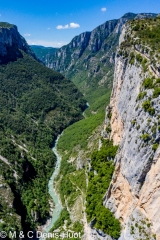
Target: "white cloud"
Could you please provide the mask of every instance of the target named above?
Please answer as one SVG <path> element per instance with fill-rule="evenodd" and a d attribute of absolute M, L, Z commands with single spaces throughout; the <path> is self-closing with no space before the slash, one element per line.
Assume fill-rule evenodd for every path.
<path fill-rule="evenodd" d="M 81 26 L 79 24 L 75 23 L 70 23 L 70 28 L 79 28 Z"/>
<path fill-rule="evenodd" d="M 35 39 L 31 40 L 30 39 L 26 39 L 27 43 L 30 45 L 38 45 L 48 47 L 56 47 L 58 48 L 63 46 L 64 45 L 68 44 L 69 42 L 60 41 L 62 42 L 56 41 L 51 41 L 39 40 Z"/>
<path fill-rule="evenodd" d="M 32 35 L 29 33 L 24 34 L 25 37 L 30 37 Z"/>
<path fill-rule="evenodd" d="M 102 9 L 101 7 L 101 11 L 104 12 L 107 10 L 104 6 Z"/>
<path fill-rule="evenodd" d="M 67 25 L 61 26 L 63 25 L 59 25 L 56 27 L 58 30 L 63 29 L 68 29 L 69 27 L 68 23 Z"/>
<path fill-rule="evenodd" d="M 52 28 L 48 27 L 47 30 L 50 30 Z"/>
<path fill-rule="evenodd" d="M 64 29 L 77 28 L 78 28 L 81 26 L 77 23 L 73 23 L 75 22 L 68 24 L 67 24 L 63 26 L 62 25 L 58 25 L 56 28 L 59 30 Z"/>

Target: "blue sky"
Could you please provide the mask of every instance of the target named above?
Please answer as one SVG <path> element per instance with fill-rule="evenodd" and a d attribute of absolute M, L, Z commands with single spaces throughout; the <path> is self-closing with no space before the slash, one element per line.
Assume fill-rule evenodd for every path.
<path fill-rule="evenodd" d="M 128 12 L 132 12 L 136 13 L 147 12 L 160 13 L 160 0 L 89 0 L 60 0 L 62 1 L 54 0 L 10 0 L 4 1 L 0 0 L 0 21 L 3 21 L 11 23 L 16 24 L 20 33 L 24 36 L 29 44 L 34 44 L 46 46 L 59 47 L 68 43 L 72 40 L 73 37 L 85 31 L 90 31 L 94 29 L 94 28 L 108 20 L 119 18 Z"/>

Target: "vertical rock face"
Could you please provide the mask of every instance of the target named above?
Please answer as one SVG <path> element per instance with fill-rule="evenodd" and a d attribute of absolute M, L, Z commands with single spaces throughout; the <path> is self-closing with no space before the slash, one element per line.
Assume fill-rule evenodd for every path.
<path fill-rule="evenodd" d="M 52 68 L 57 71 L 60 71 L 68 77 L 73 74 L 73 70 L 75 67 L 80 71 L 83 64 L 83 67 L 90 65 L 90 67 L 94 67 L 91 65 L 97 65 L 101 63 L 105 63 L 108 59 L 106 58 L 114 58 L 115 50 L 115 46 L 117 46 L 117 40 L 125 22 L 132 19 L 141 18 L 153 17 L 158 14 L 146 14 L 144 13 L 140 14 L 128 13 L 118 19 L 107 21 L 90 32 L 85 32 L 73 38 L 71 42 L 65 46 L 62 47 L 51 56 L 49 58 L 46 64 L 48 67 Z M 100 69 L 97 70 L 100 72 Z M 95 55 L 98 54 L 98 56 Z M 113 61 L 110 62 L 113 63 Z"/>
<path fill-rule="evenodd" d="M 94 53 L 98 52 L 101 48 L 104 42 L 104 41 L 110 34 L 114 29 L 118 21 L 119 20 L 113 20 L 105 23 L 96 28 L 91 32 L 85 32 L 75 37 L 68 45 L 64 46 L 57 51 L 50 59 L 48 66 L 48 67 L 52 68 L 61 72 L 65 71 L 69 71 L 71 67 L 71 65 L 74 65 L 78 59 L 79 59 L 86 50 L 89 53 Z M 83 58 L 82 61 L 84 60 Z"/>
<path fill-rule="evenodd" d="M 111 33 L 114 29 L 118 21 L 119 20 L 111 20 L 113 21 L 108 21 L 98 27 L 91 32 L 90 38 L 89 42 L 88 47 L 89 50 L 94 53 L 95 52 L 99 51 L 104 41 Z"/>
<path fill-rule="evenodd" d="M 120 240 L 145 239 L 160 239 L 160 203 L 160 146 L 158 147 L 160 135 L 158 129 L 160 109 L 160 96 L 153 98 L 153 89 L 146 89 L 146 94 L 143 99 L 139 99 L 139 94 L 143 90 L 143 82 L 145 78 L 151 77 L 156 78 L 160 76 L 156 75 L 151 70 L 151 65 L 149 61 L 147 70 L 144 71 L 142 64 L 135 60 L 133 64 L 129 61 L 129 57 L 117 54 L 115 62 L 115 70 L 112 94 L 109 108 L 110 108 L 112 115 L 110 123 L 112 128 L 111 137 L 113 140 L 115 145 L 119 145 L 119 149 L 115 159 L 116 170 L 114 174 L 108 191 L 105 196 L 104 201 L 105 206 L 109 208 L 122 223 L 122 232 Z M 143 109 L 143 102 L 149 100 L 150 100 L 155 112 L 154 114 L 150 114 Z M 128 33 L 128 28 L 124 27 L 120 37 L 120 44 L 124 41 L 125 37 Z M 134 51 L 133 46 L 126 50 L 129 56 L 129 51 Z M 157 144 L 157 149 L 153 150 L 153 144 Z M 139 52 L 140 56 L 144 57 L 143 53 Z M 146 135 L 149 139 L 144 139 Z M 108 123 L 108 119 L 106 119 L 106 123 Z"/>
<path fill-rule="evenodd" d="M 56 51 L 53 55 L 50 55 L 46 62 L 46 66 L 60 72 L 73 81 L 76 86 L 82 91 L 84 95 L 91 99 L 94 98 L 93 96 L 98 94 L 102 96 L 103 94 L 104 88 L 108 89 L 112 88 L 113 75 L 114 69 L 115 55 L 118 44 L 119 37 L 122 30 L 123 25 L 129 20 L 137 18 L 141 18 L 152 17 L 156 14 L 140 14 L 128 13 L 119 19 L 111 20 L 99 26 L 92 31 L 83 33 L 73 39 L 70 43 Z"/>
<path fill-rule="evenodd" d="M 106 64 L 106 63 L 110 57 L 110 64 L 113 64 L 114 53 L 114 49 L 117 44 L 117 40 L 120 33 L 122 27 L 126 21 L 130 18 L 134 18 L 137 14 L 125 14 L 122 18 L 114 20 L 108 21 L 94 29 L 92 32 L 85 32 L 75 37 L 68 45 L 64 46 L 58 50 L 55 54 L 48 59 L 47 66 L 63 73 L 68 77 L 71 75 L 75 75 L 77 72 L 73 73 L 73 68 L 74 70 L 75 66 L 79 73 L 82 69 L 82 65 L 86 69 L 91 68 L 89 76 L 96 74 L 101 72 L 101 67 L 98 67 L 101 63 Z"/>
<path fill-rule="evenodd" d="M 9 61 L 13 61 L 22 56 L 20 50 L 22 50 L 28 54 L 32 55 L 35 59 L 36 58 L 33 52 L 28 45 L 26 41 L 19 33 L 16 26 L 8 23 L 1 22 L 0 25 L 0 63 L 5 63 Z"/>
<path fill-rule="evenodd" d="M 86 32 L 81 34 L 80 35 L 73 38 L 73 39 L 68 45 L 64 46 L 57 51 L 53 56 L 54 57 L 49 57 L 52 58 L 48 60 L 47 66 L 61 72 L 65 71 L 69 66 L 69 69 L 71 64 L 72 66 L 72 61 L 80 58 L 81 56 L 88 44 L 88 42 L 90 38 L 90 32 Z"/>

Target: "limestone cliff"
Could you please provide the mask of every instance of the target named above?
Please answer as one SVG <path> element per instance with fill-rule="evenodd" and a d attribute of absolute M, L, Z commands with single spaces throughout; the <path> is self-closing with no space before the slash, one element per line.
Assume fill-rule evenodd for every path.
<path fill-rule="evenodd" d="M 145 13 L 141 14 L 128 13 L 121 17 L 122 18 L 107 21 L 102 24 L 94 29 L 90 32 L 85 32 L 73 38 L 71 42 L 65 46 L 64 46 L 59 49 L 53 54 L 47 57 L 46 66 L 60 72 L 72 81 L 85 96 L 90 104 L 95 103 L 95 95 L 97 101 L 101 101 L 102 98 L 106 98 L 106 93 L 111 90 L 112 86 L 114 70 L 114 62 L 115 57 L 116 49 L 118 45 L 119 38 L 123 25 L 128 21 L 132 19 L 153 17 L 157 14 L 149 14 Z"/>
<path fill-rule="evenodd" d="M 96 75 L 104 75 L 105 71 L 102 67 L 108 66 L 109 62 L 111 65 L 114 64 L 115 47 L 117 46 L 119 35 L 121 32 L 121 30 L 126 21 L 137 18 L 142 18 L 153 17 L 157 14 L 147 14 L 143 13 L 141 14 L 127 13 L 119 19 L 110 20 L 100 25 L 94 29 L 90 32 L 85 32 L 73 38 L 71 42 L 57 50 L 52 56 L 49 56 L 48 62 L 45 64 L 49 67 L 64 74 L 68 77 L 72 77 L 76 75 L 77 76 L 80 71 L 82 75 L 84 70 L 88 70 L 88 78 L 93 77 Z"/>
<path fill-rule="evenodd" d="M 115 163 L 116 169 L 109 188 L 104 198 L 104 205 L 109 208 L 122 223 L 122 232 L 119 240 L 150 239 L 160 239 L 160 225 L 159 221 L 160 217 L 160 148 L 159 144 L 160 138 L 160 106 L 159 85 L 160 79 L 159 56 L 158 47 L 154 36 L 151 43 L 150 37 L 153 33 L 157 35 L 157 30 L 160 23 L 159 16 L 154 20 L 136 20 L 125 25 L 120 37 L 119 48 L 115 61 L 115 70 L 113 88 L 109 107 L 107 108 L 106 121 L 106 127 L 110 123 L 112 131 L 109 138 L 113 139 L 115 145 L 119 145 L 119 149 L 115 159 Z"/>
<path fill-rule="evenodd" d="M 0 63 L 6 63 L 9 61 L 13 61 L 17 59 L 18 57 L 22 57 L 22 55 L 21 50 L 22 50 L 33 57 L 36 58 L 35 54 L 33 52 L 28 45 L 26 41 L 19 33 L 17 27 L 15 25 L 3 22 L 1 22 L 0 25 Z"/>

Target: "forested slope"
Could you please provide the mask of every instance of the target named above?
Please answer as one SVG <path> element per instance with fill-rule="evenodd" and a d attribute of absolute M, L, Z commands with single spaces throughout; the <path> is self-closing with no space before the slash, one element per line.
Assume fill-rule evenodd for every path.
<path fill-rule="evenodd" d="M 54 169 L 55 157 L 51 149 L 54 140 L 58 134 L 66 127 L 72 123 L 82 118 L 81 112 L 85 107 L 85 101 L 82 95 L 73 84 L 72 82 L 64 78 L 61 74 L 57 73 L 37 62 L 33 57 L 36 58 L 24 39 L 20 36 L 15 26 L 5 23 L 0 23 L 0 38 L 1 44 L 4 48 L 3 52 L 1 51 L 0 59 L 1 63 L 0 68 L 0 177 L 0 190 L 2 194 L 0 200 L 0 229 L 8 231 L 11 229 L 20 229 L 26 231 L 43 223 L 49 215 L 49 197 L 47 183 Z"/>
<path fill-rule="evenodd" d="M 107 208 L 111 209 L 114 214 L 115 206 L 110 205 L 109 199 L 107 207 L 102 206 L 103 197 L 109 185 L 113 173 L 112 164 L 114 157 L 108 158 L 108 151 L 104 155 L 102 159 L 100 155 L 103 151 L 103 147 L 99 150 L 95 162 L 94 159 L 93 150 L 100 149 L 101 145 L 100 135 L 103 128 L 100 127 L 104 118 L 104 106 L 108 104 L 108 100 L 111 86 L 104 82 L 99 86 L 96 82 L 95 74 L 98 80 L 100 76 L 101 68 L 96 72 L 90 67 L 93 62 L 87 59 L 85 63 L 81 65 L 81 70 L 78 63 L 83 62 L 83 56 L 91 53 L 84 51 L 78 58 L 76 54 L 85 42 L 85 38 L 90 34 L 86 33 L 74 38 L 70 44 L 61 48 L 57 53 L 57 60 L 54 61 L 52 66 L 58 68 L 67 75 L 70 74 L 72 80 L 79 79 L 78 86 L 85 95 L 91 105 L 85 112 L 86 119 L 84 119 L 67 128 L 59 140 L 58 144 L 58 148 L 62 156 L 62 161 L 60 173 L 57 185 L 61 198 L 62 202 L 68 211 L 68 215 L 62 215 L 56 227 L 63 231 L 66 227 L 65 220 L 67 220 L 67 227 L 71 230 L 75 230 L 74 226 L 81 223 L 81 233 L 84 229 L 86 239 L 108 239 L 117 238 L 120 234 L 119 222 L 114 220 L 113 216 Z M 152 61 L 158 60 L 155 65 L 155 63 L 150 66 L 147 65 L 146 57 L 152 59 L 155 49 L 158 48 L 158 18 L 152 18 L 158 16 L 155 14 L 127 14 L 119 21 L 119 25 L 114 30 L 117 41 L 115 45 L 115 37 L 111 43 L 111 48 L 112 52 L 107 49 L 100 48 L 99 53 L 94 53 L 98 61 L 103 59 L 97 57 L 100 52 L 107 55 L 111 54 L 114 60 L 114 56 L 118 47 L 119 37 L 116 33 L 120 34 L 122 39 L 123 34 L 121 32 L 125 24 L 124 17 L 129 20 L 136 19 L 128 23 L 135 25 L 135 29 L 130 27 L 131 31 L 125 38 L 121 48 L 117 53 L 117 57 L 124 59 L 124 64 L 120 70 L 123 73 L 126 69 L 125 61 L 128 61 L 132 66 L 136 62 L 136 67 L 141 64 L 145 71 L 149 67 L 154 75 L 158 70 L 158 61 L 159 55 L 155 56 Z M 114 129 L 111 129 L 110 120 L 112 115 L 108 108 L 107 119 L 105 127 L 105 137 L 109 139 L 111 131 L 118 134 L 121 124 L 117 123 L 116 115 L 114 113 L 115 122 Z M 127 100 L 122 107 L 125 116 L 128 105 L 128 101 L 132 100 L 132 96 L 128 96 L 124 99 L 122 94 L 118 107 L 121 108 L 121 102 Z M 126 77 L 127 85 L 128 90 L 133 81 L 130 76 L 133 72 L 136 77 L 141 74 L 135 70 Z M 106 72 L 102 72 L 106 78 L 109 70 L 114 69 L 114 61 L 111 68 L 107 68 L 107 63 L 103 61 L 102 65 Z M 144 109 L 148 110 L 153 114 L 155 110 L 153 110 L 152 103 L 147 101 L 144 106 Z M 147 41 L 151 41 L 154 46 L 150 56 L 146 53 L 150 50 L 145 46 Z M 134 40 L 134 47 L 141 47 L 139 34 L 144 36 L 141 40 L 143 48 L 129 52 Z M 85 209 L 86 209 L 87 216 L 92 228 L 90 228 L 90 234 L 88 234 L 88 228 L 86 228 Z M 155 23 L 154 26 L 157 26 L 156 31 L 152 32 L 152 25 L 146 29 L 147 22 Z M 145 90 L 137 99 L 137 105 L 139 100 L 146 96 Z M 158 96 L 158 82 L 153 96 Z M 139 53 L 135 54 L 138 50 L 142 50 L 142 55 L 146 55 L 144 59 Z M 135 40 L 129 37 L 131 33 L 135 32 Z M 106 43 L 113 34 L 112 32 L 104 41 Z M 131 124 L 136 125 L 136 119 L 132 119 Z M 152 79 L 144 81 L 144 84 L 149 84 Z M 141 137 L 147 140 L 148 135 L 144 134 Z M 101 33 L 98 34 L 96 39 L 101 39 Z M 156 142 L 152 147 L 156 150 L 157 146 Z M 94 32 L 95 36 L 99 29 L 98 27 Z M 83 80 L 84 74 L 89 75 Z M 112 149 L 107 139 L 108 147 Z M 99 26 L 108 26 L 110 23 Z M 129 64 L 127 72 L 131 69 Z M 114 142 L 114 146 L 120 143 Z M 117 213 L 116 217 L 121 221 Z M 88 43 L 86 48 L 90 48 Z M 111 195 L 109 190 L 108 197 Z M 88 184 L 88 190 L 85 189 Z M 86 194 L 87 196 L 87 205 L 86 202 Z M 123 79 L 124 75 L 120 75 Z M 133 87 L 137 86 L 137 82 Z M 117 77 L 119 73 L 117 70 Z M 153 130 L 157 129 L 156 126 Z M 107 235 L 108 233 L 112 238 Z M 96 46 L 97 40 L 94 46 Z M 71 61 L 69 62 L 69 56 Z M 109 172 L 110 176 L 107 175 Z"/>

